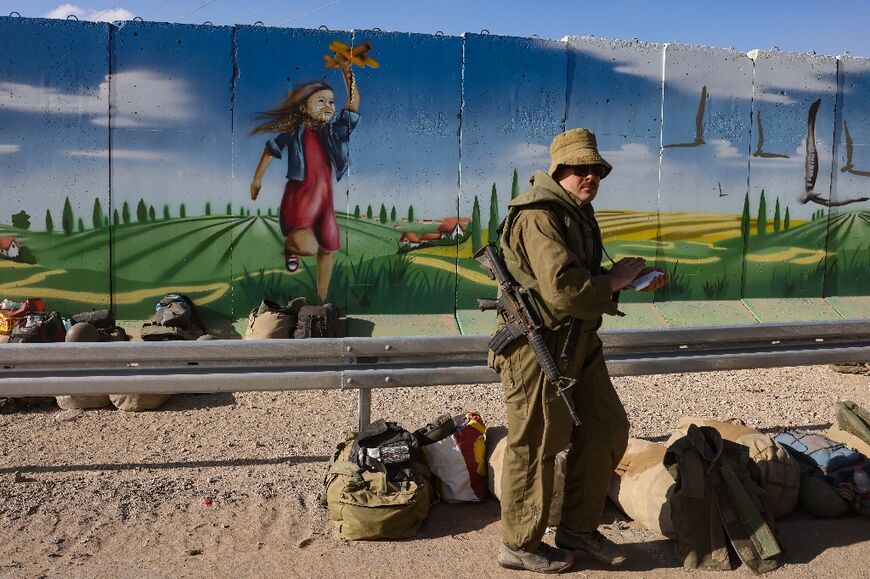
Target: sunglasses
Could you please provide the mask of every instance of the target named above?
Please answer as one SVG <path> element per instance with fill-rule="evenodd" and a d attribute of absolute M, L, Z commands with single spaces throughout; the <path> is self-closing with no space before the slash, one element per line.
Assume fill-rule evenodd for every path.
<path fill-rule="evenodd" d="M 573 175 L 584 177 L 590 174 L 600 178 L 604 176 L 606 172 L 606 168 L 602 165 L 593 164 L 595 165 L 574 165 L 569 167 Z"/>

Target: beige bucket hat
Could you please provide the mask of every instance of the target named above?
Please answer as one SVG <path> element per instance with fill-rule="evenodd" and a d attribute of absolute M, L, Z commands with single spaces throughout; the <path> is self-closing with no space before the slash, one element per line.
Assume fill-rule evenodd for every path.
<path fill-rule="evenodd" d="M 612 171 L 612 167 L 598 152 L 595 134 L 587 129 L 583 128 L 576 128 L 564 132 L 556 136 L 550 146 L 551 164 L 547 173 L 552 176 L 559 165 L 575 166 L 580 165 L 602 165 L 605 169 L 602 180 Z"/>

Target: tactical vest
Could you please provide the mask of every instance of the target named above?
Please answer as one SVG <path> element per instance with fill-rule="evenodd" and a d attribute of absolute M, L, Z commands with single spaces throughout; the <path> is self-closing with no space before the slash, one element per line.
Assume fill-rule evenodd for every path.
<path fill-rule="evenodd" d="M 569 323 L 572 317 L 564 312 L 557 311 L 541 297 L 539 283 L 532 273 L 529 266 L 514 250 L 511 243 L 512 228 L 519 213 L 525 209 L 542 209 L 551 212 L 562 225 L 567 248 L 582 259 L 584 267 L 594 276 L 602 274 L 601 264 L 603 249 L 600 230 L 595 218 L 591 205 L 579 206 L 567 192 L 547 175 L 540 171 L 535 173 L 532 186 L 522 194 L 510 202 L 507 215 L 500 227 L 501 233 L 501 247 L 506 265 L 518 283 L 530 290 L 541 313 L 545 324 L 550 329 L 557 330 Z M 582 320 L 581 331 L 596 330 L 600 325 L 600 318 L 596 320 Z"/>
<path fill-rule="evenodd" d="M 732 568 L 729 556 L 729 544 L 743 562 L 757 575 L 778 568 L 781 551 L 776 538 L 772 513 L 766 502 L 758 467 L 749 457 L 747 447 L 724 439 L 713 427 L 690 425 L 686 435 L 676 441 L 668 448 L 663 461 L 676 482 L 675 490 L 671 498 L 671 513 L 677 553 L 686 568 L 728 570 Z"/>

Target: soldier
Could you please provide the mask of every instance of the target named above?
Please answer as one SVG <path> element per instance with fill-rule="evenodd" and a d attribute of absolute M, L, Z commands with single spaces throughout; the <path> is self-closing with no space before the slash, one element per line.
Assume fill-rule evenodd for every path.
<path fill-rule="evenodd" d="M 629 427 L 625 411 L 611 383 L 596 330 L 602 324 L 602 314 L 622 315 L 617 308 L 617 293 L 636 278 L 653 271 L 641 257 L 622 258 L 608 271 L 601 267 L 603 244 L 591 203 L 598 193 L 599 182 L 611 172 L 612 166 L 599 154 L 594 134 L 586 129 L 572 129 L 555 137 L 550 147 L 551 164 L 547 173 L 536 171 L 530 188 L 511 202 L 500 238 L 505 262 L 516 281 L 530 290 L 545 322 L 544 338 L 551 353 L 560 363 L 562 374 L 578 381 L 570 394 L 582 425 L 575 427 L 565 406 L 544 374 L 526 340 L 520 340 L 493 359 L 493 368 L 501 374 L 507 407 L 508 441 L 502 472 L 502 538 L 498 561 L 502 567 L 548 573 L 566 572 L 573 565 L 574 551 L 583 551 L 602 562 L 616 567 L 625 561 L 624 551 L 597 530 L 603 510 L 610 476 L 626 449 Z M 569 445 L 561 522 L 555 535 L 556 549 L 542 542 L 552 497 L 555 455 Z M 643 290 L 651 292 L 665 284 L 667 278 L 662 274 Z"/>

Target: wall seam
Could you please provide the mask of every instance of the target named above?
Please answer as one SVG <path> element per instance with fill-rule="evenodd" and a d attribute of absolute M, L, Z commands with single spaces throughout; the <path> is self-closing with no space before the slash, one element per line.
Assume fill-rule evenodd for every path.
<path fill-rule="evenodd" d="M 114 240 L 114 230 L 117 225 L 114 221 L 114 213 L 115 205 L 114 200 L 113 177 L 113 107 L 114 57 L 115 28 L 114 24 L 108 24 L 108 62 L 107 109 L 108 183 L 108 206 L 107 211 L 109 218 L 108 236 L 109 284 L 109 309 L 114 312 L 114 283 L 115 273 Z"/>
<path fill-rule="evenodd" d="M 661 78 L 660 87 L 659 152 L 656 209 L 656 245 L 655 249 L 656 261 L 656 267 L 661 262 L 660 257 L 662 256 L 661 231 L 661 207 L 662 185 L 662 171 L 664 152 L 663 134 L 664 128 L 665 86 L 667 51 L 669 43 L 665 43 L 662 47 L 661 54 Z M 655 294 L 654 292 L 651 303 L 656 304 Z M 670 280 L 672 284 L 674 280 Z"/>
<path fill-rule="evenodd" d="M 828 198 L 832 204 L 836 201 L 835 194 L 837 190 L 837 157 L 839 142 L 839 134 L 838 127 L 842 125 L 843 117 L 842 109 L 844 94 L 844 80 L 841 57 L 837 56 L 836 61 L 834 110 L 833 121 L 831 151 L 832 156 L 830 165 L 831 179 L 829 185 Z M 825 243 L 823 259 L 822 280 L 822 299 L 827 297 L 829 270 L 829 251 L 831 244 L 831 219 L 835 210 L 833 205 L 828 207 L 828 218 L 826 224 Z M 839 262 L 834 258 L 831 262 L 835 270 Z M 836 271 L 834 271 L 835 292 L 838 280 Z"/>
<path fill-rule="evenodd" d="M 230 161 L 231 175 L 230 202 L 232 202 L 233 196 L 233 188 L 236 178 L 235 168 L 236 160 L 235 150 L 236 144 L 235 121 L 235 102 L 237 83 L 239 76 L 238 60 L 237 56 L 238 48 L 237 34 L 238 30 L 238 26 L 232 26 L 231 33 L 230 52 L 232 69 L 230 83 L 230 149 L 231 157 Z M 232 249 L 235 240 L 231 239 L 230 258 L 229 257 L 230 277 L 229 291 L 230 297 L 230 313 L 232 321 L 236 319 L 235 304 L 234 261 L 234 253 Z"/>
<path fill-rule="evenodd" d="M 457 134 L 458 140 L 457 192 L 455 212 L 459 218 L 462 198 L 462 171 L 463 135 L 464 108 L 465 104 L 464 96 L 465 82 L 466 47 L 467 35 L 463 34 L 461 38 L 460 65 L 460 77 L 459 108 Z M 454 320 L 461 335 L 464 333 L 459 315 L 459 260 L 460 250 L 458 242 L 456 245 L 456 255 L 454 265 Z"/>

